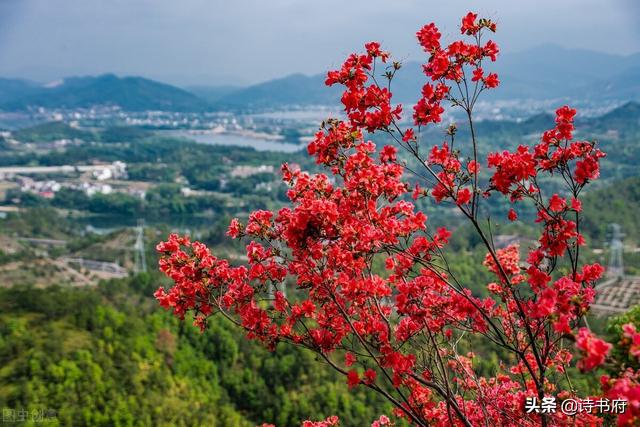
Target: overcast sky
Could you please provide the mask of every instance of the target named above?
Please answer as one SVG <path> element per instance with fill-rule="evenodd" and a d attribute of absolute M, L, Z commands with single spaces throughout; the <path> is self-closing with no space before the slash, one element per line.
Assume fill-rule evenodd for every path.
<path fill-rule="evenodd" d="M 458 36 L 459 19 L 468 10 L 477 11 L 499 22 L 499 34 L 495 37 L 504 52 L 520 51 L 544 43 L 552 43 L 571 48 L 582 48 L 624 54 L 640 52 L 640 0 L 485 0 L 481 1 L 421 0 L 0 0 L 0 76 L 25 78 L 44 81 L 71 75 L 83 75 L 109 72 L 140 75 L 177 84 L 249 84 L 296 72 L 317 73 L 339 64 L 344 56 L 371 40 L 379 40 L 400 59 L 423 60 L 413 34 L 424 23 L 436 21 L 444 35 Z"/>

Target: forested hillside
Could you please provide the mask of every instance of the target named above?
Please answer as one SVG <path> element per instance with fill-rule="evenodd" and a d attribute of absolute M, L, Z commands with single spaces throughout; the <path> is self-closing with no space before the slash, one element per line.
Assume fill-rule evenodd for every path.
<path fill-rule="evenodd" d="M 635 176 L 624 180 L 618 181 L 609 186 L 594 191 L 585 196 L 585 216 L 584 225 L 594 239 L 605 239 L 608 226 L 613 223 L 619 224 L 629 240 L 638 244 L 640 239 L 640 218 L 638 214 L 640 207 L 640 177 Z"/>
<path fill-rule="evenodd" d="M 205 334 L 188 324 L 182 324 L 158 308 L 150 296 L 158 282 L 155 275 L 142 275 L 132 278 L 105 282 L 97 288 L 52 287 L 39 289 L 29 287 L 0 289 L 0 408 L 53 409 L 55 416 L 47 425 L 138 426 L 252 426 L 265 421 L 281 426 L 296 425 L 311 415 L 343 414 L 344 425 L 361 426 L 387 408 L 380 397 L 361 390 L 349 392 L 343 380 L 316 362 L 309 352 L 290 346 L 281 346 L 273 353 L 245 339 L 223 319 L 217 319 Z"/>

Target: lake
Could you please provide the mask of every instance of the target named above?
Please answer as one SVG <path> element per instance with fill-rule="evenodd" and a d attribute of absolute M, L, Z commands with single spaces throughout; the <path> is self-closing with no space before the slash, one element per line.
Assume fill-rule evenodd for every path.
<path fill-rule="evenodd" d="M 196 134 L 186 131 L 166 131 L 172 135 L 180 137 L 200 143 L 214 145 L 251 147 L 259 151 L 270 151 L 291 153 L 304 149 L 306 145 L 285 143 L 277 141 L 226 133 L 222 133 L 216 134 L 212 133 L 202 134 Z"/>

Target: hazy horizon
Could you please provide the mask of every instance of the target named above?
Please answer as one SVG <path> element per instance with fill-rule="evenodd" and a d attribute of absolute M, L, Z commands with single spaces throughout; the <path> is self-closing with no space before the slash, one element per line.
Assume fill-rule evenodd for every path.
<path fill-rule="evenodd" d="M 232 3 L 201 0 L 188 0 L 179 4 L 163 0 L 111 1 L 84 0 L 0 0 L 0 76 L 47 82 L 64 77 L 112 73 L 120 75 L 137 75 L 179 85 L 248 85 L 295 73 L 316 74 L 338 65 L 346 54 L 359 49 L 365 41 L 378 40 L 399 59 L 421 61 L 425 59 L 414 39 L 414 33 L 424 22 L 437 21 L 445 38 L 458 36 L 459 17 L 469 8 L 497 21 L 500 29 L 495 38 L 505 53 L 524 51 L 540 45 L 553 44 L 570 49 L 583 49 L 622 55 L 640 52 L 640 3 L 629 0 L 616 0 L 612 2 L 572 0 L 560 3 L 547 0 L 529 4 L 492 0 L 478 5 L 456 0 L 432 10 L 433 2 L 410 0 L 397 1 L 392 7 L 380 0 L 342 4 L 336 0 L 311 3 L 289 0 L 277 0 L 268 3 L 244 0 Z"/>

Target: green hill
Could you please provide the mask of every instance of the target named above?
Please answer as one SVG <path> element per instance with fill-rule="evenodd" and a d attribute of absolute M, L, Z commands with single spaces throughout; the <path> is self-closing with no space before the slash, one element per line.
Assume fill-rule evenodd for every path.
<path fill-rule="evenodd" d="M 349 392 L 345 380 L 317 362 L 311 353 L 292 346 L 282 345 L 273 353 L 248 340 L 221 318 L 214 318 L 210 329 L 204 335 L 188 323 L 181 323 L 165 312 L 149 297 L 158 279 L 143 275 L 128 279 L 108 282 L 97 288 L 50 287 L 42 290 L 26 287 L 0 288 L 0 407 L 6 408 L 53 411 L 58 425 L 124 426 L 128 425 L 234 427 L 254 426 L 265 421 L 282 426 L 298 426 L 303 419 L 339 414 L 345 426 L 363 426 L 390 408 L 381 398 L 363 388 Z"/>
<path fill-rule="evenodd" d="M 262 108 L 281 105 L 325 105 L 336 104 L 340 98 L 340 93 L 337 87 L 333 88 L 327 88 L 324 83 L 324 74 L 309 76 L 301 74 L 295 74 L 281 78 L 272 80 L 232 92 L 218 99 L 215 104 L 219 108 L 236 108 L 240 107 L 249 108 Z"/>
<path fill-rule="evenodd" d="M 38 90 L 39 87 L 36 83 L 20 79 L 14 79 L 0 78 L 0 105 L 8 100 L 29 95 Z"/>
<path fill-rule="evenodd" d="M 588 193 L 584 198 L 584 229 L 594 238 L 600 241 L 605 240 L 608 227 L 611 223 L 618 223 L 627 237 L 636 244 L 640 243 L 640 218 L 637 214 L 640 210 L 640 177 L 634 176 Z"/>
<path fill-rule="evenodd" d="M 13 132 L 12 137 L 22 142 L 31 142 L 52 141 L 60 139 L 79 139 L 86 140 L 91 138 L 92 134 L 89 132 L 72 127 L 61 121 L 54 122 L 49 122 L 26 128 Z"/>
<path fill-rule="evenodd" d="M 20 93 L 12 92 L 12 96 L 0 100 L 0 108 L 7 110 L 19 110 L 31 107 L 64 108 L 88 108 L 96 106 L 118 106 L 124 110 L 129 111 L 159 110 L 164 111 L 202 111 L 208 109 L 209 105 L 203 100 L 191 93 L 173 86 L 140 77 L 121 77 L 111 74 L 106 74 L 96 77 L 75 77 L 66 79 L 59 85 L 52 87 L 40 87 Z"/>

